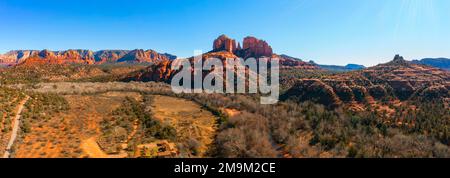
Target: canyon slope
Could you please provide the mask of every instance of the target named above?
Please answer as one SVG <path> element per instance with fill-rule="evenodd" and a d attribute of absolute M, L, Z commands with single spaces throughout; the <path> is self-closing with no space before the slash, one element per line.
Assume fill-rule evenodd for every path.
<path fill-rule="evenodd" d="M 372 103 L 375 101 L 403 101 L 415 99 L 428 100 L 441 100 L 448 103 L 450 98 L 450 72 L 444 70 L 423 65 L 420 65 L 404 60 L 402 56 L 396 55 L 393 61 L 358 71 L 350 72 L 327 76 L 317 79 L 297 79 L 296 84 L 281 97 L 286 100 L 307 101 L 312 101 L 332 107 L 342 105 L 340 104 Z"/>

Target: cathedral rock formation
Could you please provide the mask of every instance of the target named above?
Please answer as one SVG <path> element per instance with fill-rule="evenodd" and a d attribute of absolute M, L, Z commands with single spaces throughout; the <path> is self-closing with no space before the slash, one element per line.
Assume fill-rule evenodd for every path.
<path fill-rule="evenodd" d="M 214 39 L 213 47 L 213 51 L 226 51 L 231 53 L 235 53 L 237 49 L 236 45 L 236 41 L 235 40 L 230 38 L 225 35 L 222 35 L 215 40 Z"/>
<path fill-rule="evenodd" d="M 254 37 L 248 37 L 244 38 L 243 42 L 243 46 L 242 49 L 240 43 L 236 43 L 236 40 L 232 39 L 225 35 L 220 35 L 215 41 L 214 39 L 213 48 L 213 52 L 224 51 L 226 51 L 235 54 L 240 57 L 245 58 L 249 58 L 253 57 L 255 58 L 266 57 L 270 57 L 274 54 L 271 47 L 268 43 L 263 40 L 258 39 Z"/>
<path fill-rule="evenodd" d="M 245 37 L 243 43 L 243 47 L 244 53 L 243 51 L 244 58 L 251 57 L 259 58 L 260 57 L 271 57 L 273 54 L 272 48 L 270 47 L 266 41 L 260 40 L 254 37 Z"/>

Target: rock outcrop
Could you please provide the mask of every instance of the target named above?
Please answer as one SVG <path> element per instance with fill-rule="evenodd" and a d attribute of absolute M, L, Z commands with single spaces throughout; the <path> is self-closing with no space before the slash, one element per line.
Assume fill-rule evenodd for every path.
<path fill-rule="evenodd" d="M 236 40 L 232 39 L 225 35 L 220 35 L 213 43 L 213 48 L 212 52 L 225 51 L 232 53 L 240 57 L 245 59 L 249 58 L 272 57 L 273 53 L 271 46 L 265 41 L 250 36 L 245 38 L 244 37 L 242 49 L 240 43 L 236 43 Z"/>
<path fill-rule="evenodd" d="M 156 62 L 167 61 L 172 60 L 167 56 L 162 54 L 156 53 L 158 52 L 151 50 L 147 50 L 137 49 L 129 52 L 121 58 L 117 60 L 117 62 L 136 63 L 142 63 L 146 62 L 147 63 Z"/>
<path fill-rule="evenodd" d="M 213 50 L 210 52 L 219 52 L 221 51 L 230 53 L 236 56 L 244 59 L 253 58 L 258 59 L 262 57 L 266 57 L 274 59 L 279 59 L 281 67 L 288 68 L 312 69 L 314 70 L 319 68 L 315 65 L 296 58 L 285 55 L 278 55 L 273 53 L 272 48 L 266 41 L 262 40 L 256 38 L 251 36 L 244 38 L 242 48 L 240 42 L 236 43 L 236 40 L 232 39 L 225 35 L 222 35 L 213 41 Z"/>
<path fill-rule="evenodd" d="M 147 82 L 151 81 L 160 82 L 170 82 L 172 77 L 176 74 L 177 71 L 171 70 L 171 66 L 173 61 L 162 61 L 154 65 L 147 67 L 144 71 L 138 72 L 124 78 L 123 81 L 138 81 Z"/>
<path fill-rule="evenodd" d="M 95 62 L 94 56 L 92 51 L 86 50 L 74 50 L 60 51 L 56 51 L 42 50 L 37 54 L 29 57 L 21 62 L 20 63 L 28 65 L 32 65 L 36 63 L 43 64 L 62 64 L 67 63 L 88 64 L 94 64 Z"/>
<path fill-rule="evenodd" d="M 22 62 L 23 60 L 35 55 L 39 53 L 39 51 L 37 50 L 12 50 L 14 51 L 10 51 L 2 55 L 0 53 L 0 63 L 6 63 L 13 64 Z"/>
<path fill-rule="evenodd" d="M 112 63 L 117 61 L 121 58 L 125 56 L 125 55 L 129 53 L 129 50 L 100 50 L 95 53 L 95 59 L 96 63 Z"/>
<path fill-rule="evenodd" d="M 266 41 L 258 39 L 254 37 L 245 37 L 243 43 L 243 53 L 240 55 L 245 58 L 253 57 L 257 58 L 262 57 L 271 57 L 273 54 L 272 48 L 268 44 Z"/>
<path fill-rule="evenodd" d="M 236 46 L 236 41 L 233 39 L 232 39 L 225 35 L 220 35 L 215 41 L 214 39 L 213 46 L 213 51 L 215 52 L 222 51 L 226 51 L 231 53 L 235 53 L 238 49 Z"/>

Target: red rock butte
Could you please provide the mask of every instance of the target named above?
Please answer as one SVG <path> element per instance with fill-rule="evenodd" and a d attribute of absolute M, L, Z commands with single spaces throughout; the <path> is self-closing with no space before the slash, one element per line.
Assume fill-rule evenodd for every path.
<path fill-rule="evenodd" d="M 236 40 L 232 39 L 225 35 L 220 35 L 215 41 L 214 39 L 213 47 L 213 51 L 215 52 L 222 51 L 226 51 L 235 54 L 240 57 L 247 58 L 253 57 L 257 58 L 264 57 L 270 57 L 273 55 L 273 51 L 271 47 L 266 41 L 258 39 L 254 37 L 248 37 L 244 38 L 243 42 L 243 46 L 242 49 L 240 43 L 236 43 Z"/>
<path fill-rule="evenodd" d="M 215 41 L 214 39 L 213 47 L 213 51 L 226 51 L 231 53 L 235 53 L 237 49 L 236 45 L 236 41 L 233 39 L 232 39 L 225 35 L 220 35 Z"/>
<path fill-rule="evenodd" d="M 245 52 L 245 56 L 243 57 L 249 57 L 249 56 L 258 58 L 263 56 L 268 57 L 272 56 L 273 55 L 273 51 L 271 47 L 272 46 L 269 46 L 267 42 L 263 40 L 260 40 L 254 37 L 245 37 L 243 43 L 243 48 Z"/>

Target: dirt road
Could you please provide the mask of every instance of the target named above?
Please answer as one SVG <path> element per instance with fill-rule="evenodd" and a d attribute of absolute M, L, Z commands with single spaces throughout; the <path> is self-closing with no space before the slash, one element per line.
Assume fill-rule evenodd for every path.
<path fill-rule="evenodd" d="M 17 137 L 17 136 L 19 129 L 21 114 L 23 110 L 25 104 L 29 99 L 31 97 L 27 96 L 26 96 L 24 100 L 23 100 L 19 103 L 14 121 L 14 123 L 10 139 L 7 146 L 6 150 L 3 156 L 3 158 L 9 158 L 11 153 L 10 152 L 13 145 Z"/>

